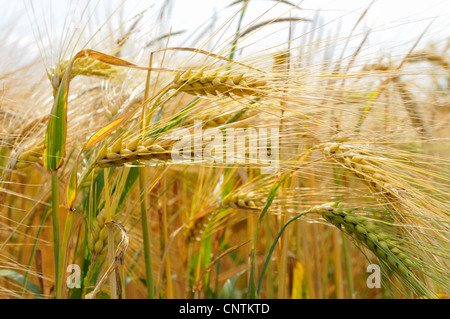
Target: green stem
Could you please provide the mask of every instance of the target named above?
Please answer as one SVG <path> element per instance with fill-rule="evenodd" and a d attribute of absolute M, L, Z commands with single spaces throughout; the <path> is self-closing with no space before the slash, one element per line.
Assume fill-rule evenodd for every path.
<path fill-rule="evenodd" d="M 259 215 L 258 222 L 254 237 L 252 251 L 251 255 L 250 272 L 250 278 L 248 290 L 248 298 L 251 299 L 259 298 L 259 291 L 262 285 L 263 273 L 261 274 L 259 286 L 257 295 L 255 290 L 254 273 L 254 263 L 255 259 L 256 243 L 258 242 L 260 229 L 263 220 L 268 211 L 269 208 L 272 203 L 277 192 L 282 183 L 286 179 L 287 175 L 284 176 L 280 178 L 277 183 L 273 185 L 269 193 L 266 203 L 264 207 L 261 211 Z M 267 264 L 270 260 L 266 260 Z"/>
<path fill-rule="evenodd" d="M 354 290 L 353 283 L 353 277 L 351 263 L 348 247 L 347 240 L 344 233 L 341 233 L 342 239 L 342 250 L 343 248 L 345 266 L 347 279 L 348 297 L 349 299 L 353 299 Z"/>
<path fill-rule="evenodd" d="M 275 238 L 269 251 L 264 264 L 259 281 L 257 291 L 257 298 L 259 298 L 263 282 L 264 276 L 270 262 L 271 257 L 274 250 L 277 244 L 277 243 L 287 226 L 304 215 L 310 211 L 305 211 L 295 216 L 285 223 Z"/>
<path fill-rule="evenodd" d="M 60 284 L 61 296 L 62 298 L 63 296 L 63 292 L 64 272 L 65 274 L 64 268 L 66 264 L 66 260 L 68 249 L 68 245 L 73 226 L 74 216 L 74 212 L 69 212 L 66 217 L 63 235 L 61 248 L 62 248 L 59 255 L 59 268 L 60 266 L 59 275 L 59 279 L 58 283 Z"/>
<path fill-rule="evenodd" d="M 57 300 L 61 298 L 62 291 L 62 286 L 60 282 L 60 271 L 61 273 L 60 264 L 60 257 L 59 259 L 60 251 L 60 220 L 59 213 L 58 182 L 57 171 L 52 169 L 52 209 L 53 231 L 54 250 L 55 272 L 55 278 L 56 296 Z"/>
<path fill-rule="evenodd" d="M 154 299 L 154 283 L 152 265 L 151 249 L 150 234 L 150 230 L 148 226 L 148 220 L 146 211 L 146 201 L 144 181 L 145 179 L 145 168 L 140 167 L 140 172 L 139 180 L 140 188 L 140 194 L 141 212 L 142 228 L 143 236 L 144 252 L 145 266 L 147 286 L 148 299 Z"/>
<path fill-rule="evenodd" d="M 279 265 L 278 274 L 278 299 L 286 299 L 286 285 L 287 271 L 288 251 L 289 233 L 286 229 L 286 233 L 281 242 L 280 255 L 279 262 L 278 267 Z"/>
<path fill-rule="evenodd" d="M 108 261 L 109 265 L 113 264 L 115 262 L 114 235 L 113 229 L 112 225 L 105 226 L 108 228 Z M 117 290 L 116 273 L 114 270 L 110 275 L 110 279 L 109 277 L 111 287 L 110 292 L 111 299 L 117 299 Z"/>
<path fill-rule="evenodd" d="M 268 278 L 267 282 L 268 286 L 268 297 L 269 299 L 273 299 L 274 294 L 273 275 L 272 265 L 273 264 L 269 263 L 268 268 Z M 267 233 L 266 237 L 267 241 L 266 243 L 267 245 L 267 249 L 270 250 L 271 242 L 271 234 L 270 229 L 271 231 L 270 215 L 266 215 L 266 225 Z"/>
<path fill-rule="evenodd" d="M 250 275 L 248 289 L 248 294 L 247 292 L 248 299 L 254 299 L 259 297 L 259 294 L 256 294 L 255 288 L 254 273 L 254 265 L 256 254 L 255 255 L 256 247 L 256 243 L 258 242 L 260 230 L 263 219 L 267 212 L 279 188 L 286 177 L 284 176 L 273 186 L 269 193 L 268 198 L 265 205 L 261 211 L 259 215 L 258 221 L 254 237 L 251 254 L 250 265 Z M 260 278 L 264 277 L 262 274 Z"/>
<path fill-rule="evenodd" d="M 239 34 L 240 32 L 243 19 L 244 16 L 248 5 L 249 0 L 245 0 L 243 6 L 241 10 L 241 14 L 238 23 L 238 25 L 236 34 L 235 39 L 232 45 L 231 51 L 229 57 L 230 60 L 233 60 L 234 58 L 235 53 L 237 44 L 239 38 Z"/>
<path fill-rule="evenodd" d="M 104 186 L 106 210 L 105 219 L 106 224 L 112 222 L 112 214 L 110 202 L 110 197 L 108 179 L 108 172 L 109 171 L 105 170 L 104 175 Z M 111 266 L 115 261 L 114 240 L 114 236 L 113 229 L 112 225 L 107 226 L 108 234 L 108 261 Z M 110 293 L 111 299 L 117 299 L 116 274 L 114 270 L 110 275 L 110 288 L 111 286 Z"/>
<path fill-rule="evenodd" d="M 327 299 L 328 293 L 328 275 L 330 256 L 330 249 L 326 249 L 325 265 L 324 266 L 322 277 L 322 299 Z"/>

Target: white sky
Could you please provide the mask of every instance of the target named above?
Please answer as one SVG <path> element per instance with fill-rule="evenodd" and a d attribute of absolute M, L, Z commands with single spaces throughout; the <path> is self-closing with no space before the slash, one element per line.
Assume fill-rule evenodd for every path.
<path fill-rule="evenodd" d="M 361 33 L 370 29 L 371 33 L 367 43 L 375 52 L 388 54 L 407 47 L 404 45 L 414 41 L 430 23 L 434 19 L 433 23 L 423 41 L 424 45 L 428 42 L 450 38 L 450 0 L 376 0 L 359 26 Z M 302 1 L 290 0 L 291 3 L 299 3 L 300 10 L 292 10 L 291 17 L 317 18 L 317 10 L 320 9 L 320 24 L 327 23 L 327 27 L 323 29 L 323 36 L 337 36 L 338 29 L 347 36 L 365 8 L 373 1 L 367 0 L 306 0 Z M 172 27 L 172 31 L 187 30 L 190 35 L 198 26 L 205 26 L 205 19 L 216 13 L 215 29 L 241 7 L 241 3 L 227 9 L 226 7 L 234 1 L 221 0 L 171 0 L 171 20 L 164 20 L 165 25 L 161 26 L 167 31 Z M 33 13 L 30 0 L 18 1 L 0 0 L 0 4 L 3 9 L 0 13 L 0 40 L 7 44 L 13 42 L 25 43 L 36 42 L 36 27 L 29 24 Z M 38 22 L 41 26 L 41 33 L 45 35 L 51 33 L 56 37 L 60 37 L 64 22 L 72 28 L 77 26 L 76 22 L 69 19 L 74 16 L 66 12 L 81 12 L 86 1 L 82 0 L 32 0 Z M 163 0 L 152 1 L 138 0 L 129 0 L 122 6 L 123 12 L 118 17 L 129 19 L 154 3 L 153 9 L 147 10 L 149 27 L 156 20 L 157 10 L 164 2 Z M 90 2 L 90 10 L 94 11 L 93 20 L 104 21 L 106 15 L 123 2 L 118 0 L 98 0 Z M 250 0 L 243 25 L 247 24 L 275 5 L 274 0 Z M 274 7 L 269 15 L 258 21 L 265 21 L 289 10 L 289 6 L 281 4 Z M 287 34 L 288 23 L 279 23 L 276 28 L 284 29 L 283 34 Z M 294 29 L 299 35 L 305 29 L 300 22 Z M 230 28 L 229 35 L 236 31 L 236 20 Z M 153 26 L 155 35 L 165 33 Z M 195 38 L 184 38 L 186 42 Z M 267 41 L 273 40 L 268 36 Z"/>

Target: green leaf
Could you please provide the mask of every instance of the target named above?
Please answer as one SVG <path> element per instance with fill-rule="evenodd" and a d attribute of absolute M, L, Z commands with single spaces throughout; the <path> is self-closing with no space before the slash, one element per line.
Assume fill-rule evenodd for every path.
<path fill-rule="evenodd" d="M 255 235 L 254 246 L 252 250 L 250 275 L 248 291 L 248 299 L 254 299 L 259 297 L 259 290 L 257 294 L 254 278 L 254 269 L 255 249 L 255 245 L 258 241 L 259 233 L 262 221 L 273 201 L 279 188 L 285 179 L 289 175 L 286 175 L 280 178 L 278 182 L 273 185 L 270 191 L 265 205 L 261 211 L 259 215 L 258 223 Z"/>
<path fill-rule="evenodd" d="M 160 134 L 164 133 L 180 124 L 184 121 L 187 120 L 186 115 L 190 109 L 191 109 L 195 106 L 200 102 L 200 98 L 196 97 L 185 106 L 183 108 L 179 114 L 177 115 L 172 119 L 170 121 L 167 125 L 155 131 L 148 135 L 150 137 L 158 136 Z"/>
<path fill-rule="evenodd" d="M 259 298 L 262 287 L 264 276 L 269 264 L 273 252 L 275 248 L 277 243 L 287 226 L 293 222 L 307 213 L 308 213 L 308 211 L 304 211 L 298 215 L 293 217 L 284 224 L 275 238 L 270 248 L 267 256 L 260 276 L 257 293 L 257 297 Z"/>
<path fill-rule="evenodd" d="M 222 288 L 219 298 L 220 299 L 242 299 L 242 293 L 235 285 L 236 282 L 239 277 L 244 273 L 245 273 L 245 270 L 232 277 L 227 280 Z"/>
<path fill-rule="evenodd" d="M 116 213 L 117 215 L 121 209 L 124 201 L 132 189 L 136 181 L 139 176 L 139 167 L 133 166 L 132 165 L 129 172 L 123 189 L 121 195 L 120 193 L 120 198 L 117 206 Z"/>
<path fill-rule="evenodd" d="M 60 85 L 59 89 L 55 98 L 48 124 L 45 139 L 43 161 L 45 169 L 50 170 L 57 170 L 62 164 L 65 153 L 65 149 L 67 129 L 67 108 L 68 80 L 66 76 L 64 76 Z"/>
<path fill-rule="evenodd" d="M 274 199 L 277 192 L 279 188 L 285 179 L 288 175 L 286 175 L 278 181 L 271 189 L 270 191 L 265 205 L 261 211 L 259 215 L 259 219 L 258 221 L 259 225 L 261 224 L 263 219 L 267 212 Z"/>
<path fill-rule="evenodd" d="M 0 270 L 0 276 L 6 277 L 11 279 L 17 282 L 22 285 L 25 281 L 25 277 L 23 275 L 12 270 L 7 269 L 4 269 Z M 39 288 L 32 282 L 29 280 L 27 280 L 26 287 L 26 289 L 34 295 L 36 299 L 43 299 L 43 295 Z"/>
<path fill-rule="evenodd" d="M 73 210 L 73 204 L 76 198 L 77 192 L 77 176 L 78 162 L 78 158 L 77 158 L 72 168 L 70 178 L 66 188 L 66 206 L 71 210 Z"/>

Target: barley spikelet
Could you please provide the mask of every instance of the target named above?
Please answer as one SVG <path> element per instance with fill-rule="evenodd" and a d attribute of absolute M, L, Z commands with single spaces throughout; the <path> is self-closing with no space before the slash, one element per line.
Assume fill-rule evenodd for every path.
<path fill-rule="evenodd" d="M 110 78 L 116 76 L 120 74 L 120 68 L 100 61 L 87 58 L 78 58 L 72 66 L 71 75 L 71 80 L 78 75 L 91 76 L 97 76 L 106 78 Z M 58 90 L 60 82 L 66 71 L 70 63 L 71 62 L 67 60 L 62 62 L 56 67 L 52 68 L 48 73 L 48 77 L 54 89 L 54 90 Z"/>
<path fill-rule="evenodd" d="M 316 213 L 322 215 L 325 220 L 352 237 L 358 242 L 361 243 L 374 253 L 380 261 L 388 265 L 393 270 L 404 276 L 408 276 L 412 275 L 410 268 L 415 265 L 408 256 L 401 250 L 401 246 L 397 238 L 384 232 L 381 227 L 377 226 L 370 218 L 364 216 L 365 212 L 360 210 L 346 210 L 338 208 L 336 204 L 325 204 L 327 205 L 317 206 L 310 210 L 311 213 Z"/>
<path fill-rule="evenodd" d="M 0 147 L 12 148 L 11 156 L 16 157 L 16 161 L 12 165 L 12 169 L 19 169 L 27 167 L 42 160 L 42 156 L 44 143 L 43 139 L 37 140 L 33 137 L 40 135 L 45 126 L 49 116 L 47 115 L 33 120 L 27 124 L 25 118 L 20 120 L 25 123 L 25 127 L 20 125 L 12 127 L 12 131 L 10 131 L 4 136 L 7 138 L 0 138 Z"/>
<path fill-rule="evenodd" d="M 236 112 L 220 113 L 218 116 L 216 112 L 211 112 L 199 117 L 192 118 L 186 121 L 186 126 L 190 126 L 194 125 L 195 121 L 198 120 L 202 121 L 203 129 L 212 128 L 233 123 L 239 120 L 239 127 L 243 127 L 242 128 L 250 126 L 251 124 L 245 120 L 258 116 L 259 112 L 255 109 L 251 109 L 247 107 L 245 107 L 240 110 Z"/>
<path fill-rule="evenodd" d="M 92 183 L 92 181 L 95 181 L 96 180 L 98 175 L 102 170 L 103 169 L 99 167 L 95 167 L 95 168 L 88 170 L 87 171 L 87 172 L 81 179 L 79 186 L 81 188 L 90 187 Z"/>
<path fill-rule="evenodd" d="M 426 60 L 427 61 L 434 64 L 438 65 L 447 70 L 450 71 L 450 64 L 448 60 L 445 56 L 445 55 L 441 54 L 431 51 L 424 51 L 420 52 L 414 53 L 408 57 L 408 61 L 411 62 L 417 62 Z"/>
<path fill-rule="evenodd" d="M 439 290 L 448 291 L 448 269 L 445 265 L 449 258 L 447 250 L 439 245 L 434 245 L 423 238 L 420 230 L 415 230 L 416 225 L 392 223 L 388 221 L 379 219 L 363 210 L 338 207 L 338 203 L 330 203 L 314 207 L 308 212 L 319 214 L 329 223 L 333 225 L 353 239 L 355 244 L 364 246 L 374 254 L 383 267 L 384 273 L 388 276 L 393 274 L 404 283 L 406 290 L 418 296 L 436 297 Z M 436 256 L 442 257 L 442 261 L 436 262 Z M 428 255 L 430 251 L 434 251 L 433 256 Z M 430 282 L 426 283 L 429 278 Z"/>
<path fill-rule="evenodd" d="M 231 194 L 227 195 L 223 200 L 221 204 L 225 207 L 228 207 L 240 209 L 247 209 L 260 210 L 264 205 L 264 201 L 262 200 L 252 192 L 247 193 L 243 193 Z"/>
<path fill-rule="evenodd" d="M 320 146 L 324 155 L 331 158 L 342 165 L 367 184 L 373 191 L 382 193 L 395 199 L 397 193 L 403 189 L 399 186 L 392 183 L 396 182 L 390 177 L 388 181 L 386 171 L 372 160 L 370 155 L 351 146 L 340 143 L 326 143 Z"/>
<path fill-rule="evenodd" d="M 116 89 L 112 89 L 110 94 L 105 95 L 102 99 L 102 103 L 105 113 L 106 118 L 110 121 L 123 111 L 128 110 L 140 105 L 144 102 L 144 93 L 140 91 L 130 94 L 124 94 L 120 95 L 114 93 Z"/>
<path fill-rule="evenodd" d="M 233 95 L 240 96 L 255 96 L 262 95 L 267 82 L 263 80 L 259 80 L 253 77 L 247 76 L 243 73 L 236 73 L 226 72 L 218 73 L 214 71 L 205 72 L 201 71 L 194 72 L 191 70 L 176 75 L 173 83 L 172 88 L 194 95 L 211 95 L 215 96 L 222 95 L 229 96 Z"/>
<path fill-rule="evenodd" d="M 394 82 L 396 86 L 405 107 L 409 115 L 412 124 L 417 131 L 423 136 L 429 136 L 425 125 L 419 110 L 420 110 L 420 106 L 415 100 L 413 96 L 406 86 L 405 82 L 400 80 L 399 77 L 394 78 Z"/>
<path fill-rule="evenodd" d="M 195 241 L 199 241 L 200 237 L 211 220 L 212 216 L 210 211 L 205 212 L 207 213 L 201 213 L 195 216 L 188 223 L 185 229 L 185 240 L 189 243 Z"/>
<path fill-rule="evenodd" d="M 446 211 L 440 202 L 431 198 L 425 202 L 419 200 L 425 195 L 425 191 L 435 194 L 435 190 L 432 186 L 425 188 L 417 188 L 416 184 L 412 184 L 407 178 L 408 173 L 414 176 L 414 163 L 411 162 L 410 167 L 402 165 L 402 172 L 398 172 L 398 168 L 391 164 L 397 160 L 383 156 L 377 153 L 358 149 L 354 146 L 340 143 L 327 143 L 320 146 L 324 154 L 332 159 L 354 174 L 368 186 L 371 191 L 378 199 L 382 199 L 391 206 L 393 211 L 402 212 L 402 214 L 394 214 L 395 218 L 402 222 L 417 222 L 421 219 L 426 218 L 429 223 L 437 223 L 434 219 L 447 215 Z M 425 178 L 426 176 L 418 175 L 414 178 Z M 447 229 L 447 225 L 441 225 L 440 228 Z M 445 237 L 444 232 L 438 237 Z M 432 229 L 438 225 L 436 224 Z"/>
<path fill-rule="evenodd" d="M 104 147 L 97 156 L 95 163 L 98 167 L 120 166 L 125 163 L 143 160 L 167 160 L 171 158 L 171 146 L 177 141 L 173 140 L 166 140 L 151 138 L 144 139 L 134 138 L 125 142 L 121 139 L 119 139 L 113 143 L 110 147 Z"/>
<path fill-rule="evenodd" d="M 88 242 L 88 246 L 91 253 L 92 259 L 93 264 L 98 256 L 102 255 L 107 249 L 108 233 L 108 229 L 105 224 L 105 210 L 102 210 L 97 216 L 90 231 Z M 115 241 L 118 241 L 120 233 L 115 229 L 114 234 Z"/>
<path fill-rule="evenodd" d="M 117 140 L 110 146 L 105 147 L 101 150 L 99 152 L 95 161 L 95 166 L 102 167 L 121 166 L 126 163 L 138 161 L 161 161 L 169 164 L 172 158 L 173 146 L 181 139 L 180 135 L 176 137 L 169 133 L 155 137 L 151 137 L 143 138 L 135 137 L 125 140 L 121 138 Z M 195 155 L 195 150 L 192 148 L 188 150 L 182 150 L 182 156 L 187 159 L 194 159 Z M 202 145 L 202 153 L 203 155 L 203 150 L 207 145 Z M 175 151 L 181 151 L 176 149 Z"/>
<path fill-rule="evenodd" d="M 23 127 L 17 127 L 20 128 L 11 134 L 18 136 L 17 137 L 14 143 L 20 143 L 26 139 L 27 137 L 31 137 L 36 136 L 36 135 L 41 133 L 46 127 L 49 118 L 48 114 L 33 120 L 27 124 Z M 22 119 L 22 121 L 26 123 L 26 119 Z"/>
<path fill-rule="evenodd" d="M 43 144 L 42 144 L 29 148 L 31 149 L 25 149 L 17 153 L 17 160 L 14 165 L 13 169 L 19 169 L 27 167 L 34 163 L 41 162 L 42 160 L 42 156 L 44 147 Z"/>

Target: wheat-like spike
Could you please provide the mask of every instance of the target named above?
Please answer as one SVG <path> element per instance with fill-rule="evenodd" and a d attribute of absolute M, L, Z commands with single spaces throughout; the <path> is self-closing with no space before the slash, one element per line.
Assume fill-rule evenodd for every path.
<path fill-rule="evenodd" d="M 201 120 L 204 129 L 210 128 L 219 127 L 223 125 L 232 123 L 238 120 L 243 122 L 239 122 L 239 127 L 245 128 L 252 124 L 242 121 L 256 116 L 260 113 L 255 109 L 245 107 L 240 110 L 236 112 L 231 112 L 229 113 L 211 116 L 211 114 L 206 114 L 206 115 L 193 118 L 190 119 L 185 122 L 187 127 L 194 125 L 196 120 Z"/>
<path fill-rule="evenodd" d="M 88 240 L 88 247 L 91 253 L 92 261 L 95 262 L 96 258 L 107 250 L 108 230 L 105 224 L 105 210 L 102 210 L 97 216 L 91 229 Z M 115 229 L 114 235 L 115 241 L 118 241 L 120 233 Z"/>
<path fill-rule="evenodd" d="M 382 228 L 373 223 L 372 220 L 364 216 L 365 212 L 360 210 L 347 210 L 337 207 L 337 203 L 332 203 L 314 207 L 309 212 L 320 214 L 328 222 L 332 224 L 345 233 L 351 236 L 358 242 L 362 244 L 375 254 L 378 259 L 389 266 L 389 268 L 404 276 L 410 276 L 412 273 L 409 267 L 413 267 L 414 264 L 402 250 L 398 240 L 394 237 L 382 231 Z"/>
<path fill-rule="evenodd" d="M 251 209 L 260 210 L 264 206 L 264 202 L 256 196 L 252 191 L 248 193 L 244 193 L 232 194 L 227 195 L 222 201 L 221 204 L 224 207 L 228 207 L 240 209 Z"/>
<path fill-rule="evenodd" d="M 71 77 L 75 77 L 77 75 L 93 76 L 97 76 L 109 78 L 118 74 L 121 69 L 111 64 L 104 63 L 100 61 L 87 58 L 81 58 L 76 60 L 72 67 Z M 68 65 L 68 61 L 65 61 L 63 67 L 65 70 Z"/>
<path fill-rule="evenodd" d="M 20 127 L 20 130 L 17 131 L 13 133 L 13 135 L 17 135 L 17 140 L 16 138 L 15 143 L 20 143 L 25 140 L 27 136 L 34 136 L 40 133 L 46 126 L 50 115 L 47 114 L 43 116 L 32 121 L 24 127 Z M 24 121 L 25 123 L 25 119 L 21 119 Z"/>
<path fill-rule="evenodd" d="M 198 216 L 194 216 L 188 223 L 185 229 L 185 239 L 187 243 L 200 240 L 200 237 L 204 230 L 208 225 L 212 217 L 212 215 L 209 211 L 207 214 L 199 214 Z"/>
<path fill-rule="evenodd" d="M 170 147 L 177 141 L 173 140 L 170 140 L 150 138 L 145 139 L 133 138 L 124 143 L 122 139 L 118 139 L 112 146 L 103 148 L 99 153 L 94 164 L 100 167 L 120 166 L 126 163 L 141 160 L 169 160 L 171 157 Z"/>
<path fill-rule="evenodd" d="M 15 163 L 13 168 L 15 169 L 19 169 L 27 167 L 34 163 L 41 162 L 42 160 L 42 156 L 44 148 L 43 144 L 32 147 L 32 148 L 28 149 L 24 149 L 18 154 L 16 163 Z"/>
<path fill-rule="evenodd" d="M 49 117 L 49 115 L 46 115 L 28 122 L 26 118 L 19 114 L 14 114 L 9 111 L 0 110 L 0 147 L 12 148 L 14 144 L 15 145 L 24 142 L 28 137 L 35 136 L 41 132 L 45 127 Z M 14 122 L 17 125 L 9 125 Z"/>
<path fill-rule="evenodd" d="M 346 168 L 351 171 L 359 178 L 365 182 L 370 188 L 376 190 L 374 191 L 385 193 L 386 195 L 395 197 L 396 193 L 402 189 L 394 185 L 385 177 L 389 175 L 378 165 L 373 162 L 367 154 L 352 147 L 341 143 L 326 143 L 321 145 L 322 152 L 329 157 L 341 164 Z"/>
<path fill-rule="evenodd" d="M 11 155 L 16 157 L 16 161 L 13 165 L 12 169 L 19 169 L 27 167 L 34 163 L 42 161 L 42 155 L 44 147 L 44 140 L 38 141 L 37 142 L 34 138 L 33 141 L 29 141 L 24 147 L 19 147 L 12 151 Z M 38 134 L 42 129 L 48 120 L 49 116 L 47 115 L 32 121 L 24 127 L 20 127 L 12 132 L 10 132 L 14 138 L 0 140 L 0 142 L 3 146 L 7 146 L 9 142 L 12 145 L 19 145 L 25 140 L 27 136 L 34 136 Z"/>
<path fill-rule="evenodd" d="M 222 95 L 229 96 L 233 95 L 240 96 L 256 96 L 264 94 L 264 88 L 267 84 L 267 82 L 263 80 L 259 80 L 254 77 L 247 76 L 243 73 L 222 72 L 210 71 L 195 71 L 189 70 L 182 73 L 178 73 L 175 77 L 172 88 L 194 95 L 211 95 L 215 96 Z"/>
<path fill-rule="evenodd" d="M 449 62 L 444 55 L 440 54 L 434 53 L 430 51 L 428 52 L 424 51 L 422 52 L 414 53 L 409 56 L 408 59 L 411 62 L 421 61 L 426 60 L 430 62 L 438 65 L 450 71 L 450 64 Z"/>
<path fill-rule="evenodd" d="M 399 77 L 394 78 L 394 83 L 396 86 L 402 100 L 409 115 L 412 124 L 419 132 L 424 137 L 428 136 L 428 133 L 420 112 L 420 107 L 409 90 L 408 90 L 406 85 L 404 81 L 401 81 Z"/>
<path fill-rule="evenodd" d="M 137 161 L 145 161 L 147 160 L 162 161 L 166 162 L 172 159 L 172 151 L 174 144 L 178 142 L 177 139 L 173 138 L 168 134 L 169 138 L 164 136 L 143 138 L 135 137 L 125 141 L 121 139 L 116 140 L 112 146 L 102 148 L 102 149 L 97 156 L 94 166 L 103 167 L 120 166 L 126 163 Z M 195 150 L 191 149 L 189 154 L 183 154 L 188 158 L 193 158 Z M 202 147 L 206 147 L 206 145 L 202 145 Z"/>
<path fill-rule="evenodd" d="M 81 188 L 90 187 L 92 183 L 92 181 L 97 179 L 98 174 L 102 171 L 102 169 L 104 168 L 96 167 L 89 170 L 86 175 L 83 176 L 80 182 L 79 187 Z"/>
<path fill-rule="evenodd" d="M 110 121 L 118 115 L 122 110 L 126 110 L 131 109 L 137 106 L 142 104 L 144 100 L 144 92 L 138 92 L 140 93 L 125 95 L 124 97 L 113 95 L 112 97 L 104 98 L 103 101 L 103 105 L 105 110 L 105 114 L 106 118 Z"/>
<path fill-rule="evenodd" d="M 116 76 L 120 73 L 120 68 L 116 66 L 112 65 L 96 60 L 89 58 L 80 58 L 75 60 L 72 66 L 71 75 L 71 79 L 78 75 L 91 76 L 97 76 L 106 78 L 110 78 Z M 66 71 L 70 63 L 69 59 L 59 63 L 57 67 L 52 68 L 48 74 L 49 79 L 54 89 L 57 90 L 59 86 L 60 82 Z"/>

